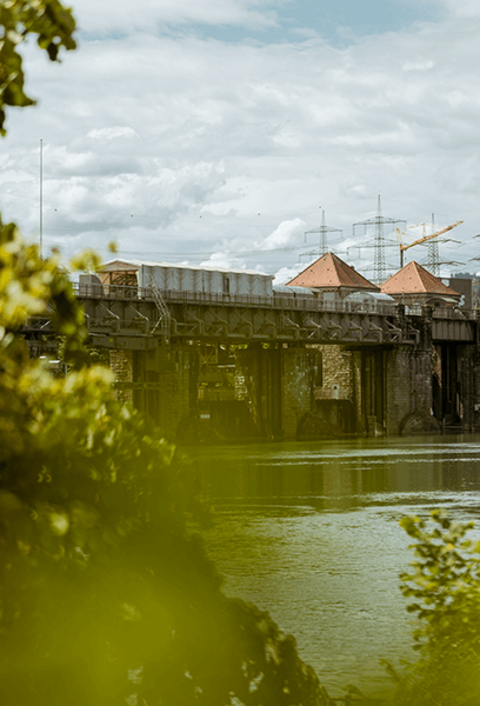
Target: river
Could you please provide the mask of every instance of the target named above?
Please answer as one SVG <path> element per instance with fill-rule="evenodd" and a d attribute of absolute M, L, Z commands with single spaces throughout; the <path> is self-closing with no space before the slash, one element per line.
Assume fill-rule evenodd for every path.
<path fill-rule="evenodd" d="M 446 507 L 458 519 L 480 519 L 480 435 L 383 439 L 361 439 L 326 442 L 268 444 L 194 449 L 190 454 L 211 507 L 213 526 L 203 532 L 208 551 L 225 577 L 225 592 L 252 602 L 271 613 L 283 630 L 295 635 L 301 657 L 315 668 L 319 677 L 332 695 L 341 695 L 344 685 L 353 684 L 372 696 L 387 696 L 393 685 L 378 661 L 384 657 L 397 664 L 400 658 L 413 659 L 410 616 L 405 610 L 405 601 L 399 589 L 399 574 L 412 560 L 408 537 L 398 524 L 402 516 L 415 513 L 425 516 L 435 507 Z"/>

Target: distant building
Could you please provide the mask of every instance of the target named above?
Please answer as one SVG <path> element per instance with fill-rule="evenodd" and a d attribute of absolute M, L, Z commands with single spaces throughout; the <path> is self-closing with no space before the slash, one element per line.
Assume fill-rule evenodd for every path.
<path fill-rule="evenodd" d="M 288 286 L 299 286 L 307 288 L 321 296 L 326 300 L 337 298 L 344 299 L 352 293 L 362 291 L 366 292 L 379 293 L 381 289 L 373 284 L 333 253 L 327 253 L 304 269 L 300 274 L 287 283 Z"/>
<path fill-rule="evenodd" d="M 391 296 L 399 302 L 411 306 L 417 306 L 428 305 L 434 307 L 452 307 L 458 305 L 461 299 L 461 294 L 443 283 L 440 279 L 429 272 L 415 261 L 411 261 L 381 285 L 381 291 Z"/>

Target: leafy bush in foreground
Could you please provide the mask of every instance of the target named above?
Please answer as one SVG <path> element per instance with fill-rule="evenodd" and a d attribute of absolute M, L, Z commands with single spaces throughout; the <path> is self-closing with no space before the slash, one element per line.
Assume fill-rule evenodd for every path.
<path fill-rule="evenodd" d="M 474 523 L 463 523 L 452 521 L 441 510 L 434 510 L 429 521 L 413 517 L 406 517 L 400 523 L 415 543 L 411 545 L 417 558 L 412 564 L 412 570 L 402 575 L 404 595 L 415 599 L 406 609 L 417 617 L 414 635 L 414 647 L 420 658 L 399 674 L 389 665 L 389 670 L 399 683 L 395 704 L 403 706 L 478 706 L 480 698 L 480 543 L 466 538 Z"/>
<path fill-rule="evenodd" d="M 69 284 L 54 259 L 40 260 L 36 247 L 24 245 L 12 224 L 0 228 L 0 677 L 2 706 L 28 706 L 136 704 L 206 704 L 311 705 L 323 702 L 315 672 L 299 659 L 293 638 L 283 636 L 268 615 L 239 600 L 227 599 L 220 590 L 220 581 L 197 536 L 188 533 L 180 507 L 183 501 L 176 482 L 174 451 L 136 411 L 119 405 L 111 396 L 109 371 L 100 367 L 83 367 L 86 326 Z M 53 321 L 65 340 L 64 352 L 73 371 L 65 378 L 55 377 L 41 360 L 31 360 L 19 330 L 27 317 L 44 312 L 51 305 Z"/>

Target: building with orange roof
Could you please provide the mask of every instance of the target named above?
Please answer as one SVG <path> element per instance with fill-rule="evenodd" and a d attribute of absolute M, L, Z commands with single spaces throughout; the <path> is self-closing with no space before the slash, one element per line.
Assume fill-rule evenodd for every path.
<path fill-rule="evenodd" d="M 452 307 L 458 304 L 462 295 L 443 283 L 440 279 L 429 272 L 415 261 L 411 261 L 381 285 L 382 293 L 388 294 L 398 301 L 407 305 L 427 305 L 435 307 Z"/>
<path fill-rule="evenodd" d="M 379 293 L 380 289 L 365 278 L 352 267 L 347 264 L 336 255 L 330 252 L 309 265 L 297 276 L 287 283 L 288 286 L 300 286 L 305 287 L 318 294 L 329 294 L 333 296 L 338 295 L 342 300 L 351 293 L 361 291 Z"/>

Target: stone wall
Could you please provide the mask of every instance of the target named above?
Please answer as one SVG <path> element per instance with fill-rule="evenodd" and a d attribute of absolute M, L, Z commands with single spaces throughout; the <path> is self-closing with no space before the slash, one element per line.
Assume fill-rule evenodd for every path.
<path fill-rule="evenodd" d="M 115 395 L 116 399 L 122 403 L 133 403 L 133 391 L 132 387 L 133 379 L 133 370 L 132 351 L 126 350 L 119 350 L 111 349 L 109 352 L 109 362 L 114 378 L 114 382 L 117 386 L 114 387 Z"/>
<path fill-rule="evenodd" d="M 366 418 L 363 412 L 362 399 L 362 351 L 349 349 L 344 346 L 336 345 L 319 345 L 311 348 L 317 349 L 321 356 L 321 374 L 317 376 L 315 387 L 315 399 L 318 412 L 326 409 L 325 404 L 331 400 L 346 401 L 350 402 L 352 407 L 352 419 L 348 423 L 343 431 L 362 433 L 366 431 Z"/>
<path fill-rule="evenodd" d="M 353 401 L 353 393 L 354 389 L 352 365 L 353 357 L 353 352 L 342 346 L 336 345 L 322 345 L 316 347 L 319 351 L 321 355 L 322 371 L 320 383 L 315 386 L 315 398 L 320 400 L 333 399 L 347 399 Z"/>

